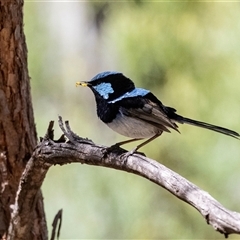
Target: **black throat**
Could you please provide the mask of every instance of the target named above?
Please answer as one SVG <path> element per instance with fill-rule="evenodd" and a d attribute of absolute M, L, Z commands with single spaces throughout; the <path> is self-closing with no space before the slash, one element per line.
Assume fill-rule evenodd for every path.
<path fill-rule="evenodd" d="M 119 110 L 119 107 L 113 104 L 109 104 L 107 101 L 97 94 L 95 94 L 96 103 L 97 113 L 98 117 L 105 123 L 110 123 L 116 116 Z"/>

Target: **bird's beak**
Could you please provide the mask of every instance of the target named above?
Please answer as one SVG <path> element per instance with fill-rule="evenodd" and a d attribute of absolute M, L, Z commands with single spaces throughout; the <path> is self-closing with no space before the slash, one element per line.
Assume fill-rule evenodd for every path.
<path fill-rule="evenodd" d="M 86 87 L 90 85 L 89 83 L 85 82 L 76 82 L 76 87 L 79 86 L 81 86 Z"/>

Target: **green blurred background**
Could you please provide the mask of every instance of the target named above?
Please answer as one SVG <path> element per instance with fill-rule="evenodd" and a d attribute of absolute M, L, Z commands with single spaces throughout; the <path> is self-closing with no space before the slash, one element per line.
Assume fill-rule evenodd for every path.
<path fill-rule="evenodd" d="M 47 2 L 25 1 L 25 30 L 28 48 L 28 56 L 35 120 L 39 137 L 44 135 L 50 120 L 57 120 L 58 115 L 69 121 L 73 130 L 81 136 L 90 138 L 96 143 L 109 146 L 125 138 L 113 132 L 96 118 L 94 95 L 88 89 L 75 87 L 75 82 L 90 79 L 99 72 L 107 70 L 117 70 L 134 80 L 137 86 L 149 89 L 166 105 L 176 108 L 179 114 L 232 129 L 240 133 L 240 3 L 202 2 L 146 2 L 142 1 L 116 2 L 93 1 L 65 2 Z M 43 191 L 45 202 L 45 207 L 50 233 L 52 220 L 59 209 L 63 208 L 63 223 L 61 233 L 61 239 L 212 239 L 225 238 L 208 226 L 198 212 L 163 189 L 143 178 L 116 170 L 77 164 L 65 166 L 55 166 L 51 168 L 43 184 Z M 155 159 L 186 178 L 208 192 L 226 207 L 235 211 L 240 211 L 240 148 L 239 141 L 229 137 L 183 124 L 180 128 L 181 133 L 164 134 L 159 138 L 142 149 L 149 157 Z M 55 123 L 55 134 L 56 138 L 62 133 Z M 127 145 L 126 149 L 131 149 L 134 145 Z M 236 235 L 230 239 L 239 239 Z"/>

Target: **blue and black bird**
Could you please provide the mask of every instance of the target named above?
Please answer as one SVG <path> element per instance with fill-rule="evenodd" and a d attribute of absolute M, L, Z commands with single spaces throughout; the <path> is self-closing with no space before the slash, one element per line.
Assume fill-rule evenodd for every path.
<path fill-rule="evenodd" d="M 113 130 L 120 134 L 132 138 L 129 140 L 121 142 L 114 145 L 120 146 L 126 143 L 143 139 L 148 139 L 140 144 L 129 153 L 132 154 L 140 148 L 158 137 L 164 132 L 170 132 L 171 129 L 178 131 L 178 123 L 183 124 L 184 123 L 204 128 L 224 134 L 235 138 L 240 139 L 240 135 L 236 132 L 222 127 L 190 119 L 177 114 L 175 109 L 170 107 L 164 106 L 161 101 L 148 90 L 141 88 L 136 88 L 132 80 L 128 78 L 119 72 L 109 71 L 104 71 L 106 72 L 99 73 L 88 82 L 77 82 L 76 85 L 86 86 L 90 88 L 94 94 L 96 102 L 97 112 L 98 117 Z"/>

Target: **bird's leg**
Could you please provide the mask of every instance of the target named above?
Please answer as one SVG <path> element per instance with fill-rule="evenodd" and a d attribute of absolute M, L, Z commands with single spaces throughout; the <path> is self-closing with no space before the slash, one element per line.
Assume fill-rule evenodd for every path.
<path fill-rule="evenodd" d="M 142 139 L 130 139 L 125 141 L 119 142 L 109 147 L 104 150 L 104 154 L 108 154 L 110 151 L 114 151 L 115 150 L 119 151 L 119 147 L 122 145 L 132 142 L 137 141 Z"/>
<path fill-rule="evenodd" d="M 136 147 L 127 153 L 127 156 L 131 155 L 141 148 L 142 147 L 152 141 L 158 137 L 163 133 L 161 132 L 159 133 L 158 133 L 152 137 L 140 144 Z"/>
<path fill-rule="evenodd" d="M 131 155 L 133 154 L 142 147 L 152 141 L 158 137 L 163 133 L 161 132 L 160 132 L 156 134 L 152 137 L 148 139 L 130 151 L 126 153 L 123 154 L 124 158 L 126 158 Z M 131 139 L 117 143 L 108 148 L 108 151 L 113 149 L 116 148 L 117 148 L 122 145 L 132 142 L 140 140 L 142 140 L 141 138 L 137 138 L 135 139 Z M 144 152 L 142 155 L 146 156 L 145 155 Z"/>
<path fill-rule="evenodd" d="M 133 138 L 135 139 L 130 139 L 125 141 L 119 142 L 111 146 L 114 147 L 118 147 L 125 144 L 136 141 L 143 140 L 140 138 Z"/>

